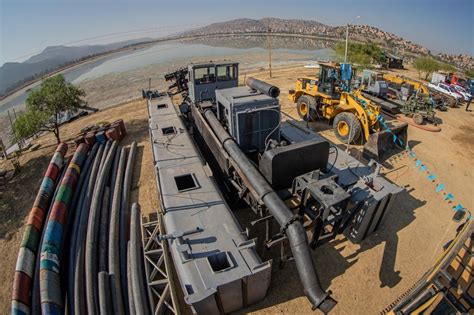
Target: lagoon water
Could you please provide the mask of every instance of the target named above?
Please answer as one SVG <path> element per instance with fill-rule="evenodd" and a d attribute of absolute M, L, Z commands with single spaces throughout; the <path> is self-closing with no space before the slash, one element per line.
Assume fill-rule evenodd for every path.
<path fill-rule="evenodd" d="M 240 55 L 255 53 L 266 53 L 268 49 L 268 41 L 266 37 L 258 36 L 235 36 L 231 38 L 192 40 L 194 41 L 163 43 L 140 49 L 120 53 L 105 57 L 64 71 L 63 74 L 68 81 L 77 84 L 87 80 L 96 79 L 109 74 L 129 71 L 157 64 L 165 64 L 172 61 L 181 60 L 189 60 L 200 57 L 218 58 L 220 56 L 230 57 L 238 61 Z M 300 56 L 299 60 L 328 60 L 334 58 L 334 51 L 330 48 L 332 43 L 306 39 L 287 37 L 285 38 L 273 38 L 272 43 L 272 53 L 276 56 L 280 54 L 295 54 Z M 0 102 L 0 114 L 12 108 L 21 107 L 27 98 L 28 91 L 19 95 L 11 96 Z M 30 89 L 36 89 L 39 84 L 31 84 Z"/>

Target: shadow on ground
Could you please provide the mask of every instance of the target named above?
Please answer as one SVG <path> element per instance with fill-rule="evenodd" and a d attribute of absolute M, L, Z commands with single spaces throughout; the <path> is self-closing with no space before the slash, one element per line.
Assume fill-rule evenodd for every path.
<path fill-rule="evenodd" d="M 343 255 L 342 251 L 351 242 L 342 236 L 318 248 L 312 253 L 322 289 L 329 290 L 332 280 L 350 270 L 353 265 L 357 264 L 360 255 L 366 251 L 384 243 L 383 257 L 379 269 L 379 275 L 380 287 L 393 287 L 401 281 L 400 272 L 395 269 L 395 261 L 397 256 L 398 232 L 411 224 L 415 218 L 414 211 L 424 205 L 425 201 L 418 200 L 410 194 L 412 190 L 404 190 L 390 212 L 386 216 L 376 232 L 369 236 L 359 244 L 360 248 L 353 251 L 348 255 Z M 273 259 L 273 267 L 271 284 L 266 298 L 258 303 L 238 311 L 239 314 L 256 311 L 289 301 L 304 295 L 294 262 L 287 262 L 283 264 L 283 269 L 279 269 L 280 254 L 278 245 L 265 254 L 267 259 Z M 246 209 L 240 209 L 235 212 L 245 227 L 245 222 L 254 216 L 249 214 L 252 210 Z M 250 237 L 263 237 L 263 231 L 258 231 Z"/>
<path fill-rule="evenodd" d="M 12 233 L 16 231 L 23 226 L 25 217 L 30 211 L 41 183 L 44 173 L 51 158 L 51 155 L 42 155 L 30 160 L 21 166 L 21 171 L 14 175 L 11 179 L 6 182 L 5 186 L 0 189 L 0 239 L 9 239 Z M 42 170 L 41 172 L 37 170 Z"/>

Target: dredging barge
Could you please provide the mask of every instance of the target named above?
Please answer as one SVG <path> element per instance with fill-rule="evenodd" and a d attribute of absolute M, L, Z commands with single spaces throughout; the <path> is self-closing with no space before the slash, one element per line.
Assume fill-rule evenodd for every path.
<path fill-rule="evenodd" d="M 168 95 L 143 93 L 148 99 L 150 135 L 166 235 L 160 236 L 168 241 L 175 268 L 185 299 L 194 313 L 205 314 L 229 313 L 263 299 L 270 285 L 272 261 L 263 261 L 258 254 L 257 243 L 262 243 L 267 249 L 277 245 L 281 246 L 281 261 L 294 260 L 304 292 L 313 307 L 327 313 L 337 304 L 320 285 L 317 274 L 325 272 L 314 266 L 312 250 L 342 233 L 354 243 L 358 243 L 380 227 L 383 219 L 393 206 L 402 189 L 379 175 L 379 165 L 372 161 L 366 166 L 322 137 L 292 120 L 283 121 L 278 99 L 279 88 L 249 77 L 246 86 L 238 86 L 238 64 L 232 62 L 216 63 L 192 64 L 188 66 L 188 89 L 177 109 Z M 256 219 L 242 229 L 241 222 L 232 210 L 243 201 L 256 215 Z M 249 239 L 247 231 L 254 229 L 262 223 L 265 228 L 264 240 Z M 291 257 L 284 256 L 284 248 L 289 245 Z"/>

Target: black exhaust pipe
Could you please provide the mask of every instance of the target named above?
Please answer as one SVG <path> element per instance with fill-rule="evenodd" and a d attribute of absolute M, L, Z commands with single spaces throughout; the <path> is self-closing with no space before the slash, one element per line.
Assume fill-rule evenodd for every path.
<path fill-rule="evenodd" d="M 256 90 L 273 98 L 277 98 L 278 97 L 280 93 L 280 89 L 277 87 L 269 84 L 265 82 L 252 77 L 250 77 L 246 79 L 246 85 L 255 90 Z"/>
<path fill-rule="evenodd" d="M 234 160 L 246 178 L 275 219 L 281 227 L 281 231 L 287 235 L 305 295 L 313 306 L 313 310 L 319 308 L 322 312 L 327 313 L 335 306 L 336 301 L 331 298 L 329 293 L 325 292 L 320 286 L 309 247 L 307 236 L 301 221 L 298 216 L 293 214 L 270 185 L 241 150 L 235 141 L 222 126 L 217 119 L 214 113 L 210 110 L 205 110 L 204 115 L 211 128 L 227 152 Z"/>

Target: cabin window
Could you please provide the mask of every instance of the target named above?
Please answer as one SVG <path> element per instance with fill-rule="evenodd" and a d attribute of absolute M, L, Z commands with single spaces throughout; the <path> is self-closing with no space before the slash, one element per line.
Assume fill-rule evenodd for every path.
<path fill-rule="evenodd" d="M 165 103 L 161 104 L 159 104 L 157 105 L 157 109 L 161 109 L 166 108 L 169 106 Z"/>
<path fill-rule="evenodd" d="M 194 71 L 194 81 L 196 85 L 203 84 L 214 83 L 216 80 L 215 68 L 213 67 L 206 67 L 202 68 L 195 68 Z"/>
<path fill-rule="evenodd" d="M 235 80 L 235 66 L 233 65 L 220 65 L 222 66 L 217 66 L 217 77 L 218 81 L 224 81 Z"/>

